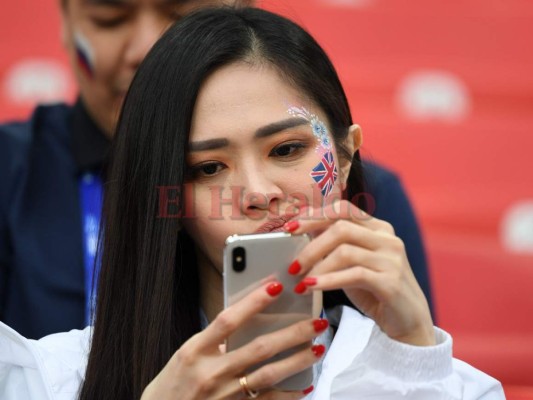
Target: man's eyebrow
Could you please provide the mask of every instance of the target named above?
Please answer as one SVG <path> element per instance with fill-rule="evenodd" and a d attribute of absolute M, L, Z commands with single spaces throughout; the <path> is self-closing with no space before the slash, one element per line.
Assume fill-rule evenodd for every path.
<path fill-rule="evenodd" d="M 190 142 L 188 150 L 191 152 L 200 151 L 213 150 L 218 149 L 229 146 L 229 141 L 224 138 L 220 138 L 216 139 L 211 139 L 202 141 Z"/>
<path fill-rule="evenodd" d="M 85 4 L 89 5 L 118 6 L 130 6 L 134 5 L 134 0 L 83 0 Z M 183 5 L 193 3 L 194 0 L 160 0 L 161 5 Z"/>
<path fill-rule="evenodd" d="M 287 129 L 309 124 L 309 122 L 302 118 L 289 118 L 284 120 L 283 120 L 266 125 L 256 130 L 254 137 L 257 138 L 264 138 Z"/>
<path fill-rule="evenodd" d="M 86 0 L 82 1 L 87 5 L 96 6 L 115 6 L 113 7 L 122 6 L 127 6 L 132 5 L 132 1 L 130 0 Z"/>

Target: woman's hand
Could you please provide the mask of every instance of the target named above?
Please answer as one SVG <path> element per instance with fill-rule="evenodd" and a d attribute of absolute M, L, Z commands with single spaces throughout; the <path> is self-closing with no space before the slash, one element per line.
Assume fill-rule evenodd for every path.
<path fill-rule="evenodd" d="M 163 369 L 146 388 L 142 396 L 142 400 L 186 399 L 246 399 L 238 379 L 246 375 L 248 386 L 251 390 L 262 392 L 257 399 L 293 400 L 303 398 L 312 388 L 298 392 L 282 392 L 269 389 L 276 383 L 298 372 L 307 368 L 320 359 L 325 350 L 323 346 L 310 346 L 282 360 L 265 365 L 248 374 L 244 373 L 246 369 L 283 351 L 298 345 L 308 343 L 328 327 L 324 320 L 305 320 L 275 332 L 258 337 L 243 347 L 226 353 L 220 351 L 220 344 L 253 316 L 274 302 L 283 288 L 280 283 L 272 282 L 255 290 L 238 302 L 221 312 L 208 327 L 188 340 L 172 357 Z"/>
<path fill-rule="evenodd" d="M 350 300 L 366 315 L 373 319 L 389 337 L 402 342 L 415 345 L 435 345 L 433 325 L 427 301 L 413 274 L 408 261 L 403 242 L 395 235 L 394 230 L 389 223 L 372 217 L 347 201 L 343 200 L 320 209 L 307 209 L 296 218 L 285 225 L 285 230 L 298 234 L 309 233 L 316 237 L 301 252 L 288 271 L 302 276 L 303 280 L 294 290 L 302 293 L 308 290 L 330 290 L 343 289 Z"/>

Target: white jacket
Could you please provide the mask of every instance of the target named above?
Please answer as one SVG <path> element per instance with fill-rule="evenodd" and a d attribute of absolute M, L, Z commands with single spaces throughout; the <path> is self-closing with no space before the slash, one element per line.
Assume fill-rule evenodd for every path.
<path fill-rule="evenodd" d="M 506 399 L 499 382 L 465 363 L 452 358 L 452 340 L 450 335 L 435 327 L 437 346 L 417 347 L 395 341 L 386 336 L 372 320 L 344 306 L 337 333 L 322 363 L 321 373 L 314 390 L 305 400 L 321 400 L 326 399 L 343 400 L 362 399 L 385 400 L 402 398 L 416 400 L 480 399 L 487 400 Z M 50 335 L 38 341 L 26 339 L 4 324 L 0 323 L 0 400 L 75 400 L 85 372 L 90 342 L 90 328 Z"/>

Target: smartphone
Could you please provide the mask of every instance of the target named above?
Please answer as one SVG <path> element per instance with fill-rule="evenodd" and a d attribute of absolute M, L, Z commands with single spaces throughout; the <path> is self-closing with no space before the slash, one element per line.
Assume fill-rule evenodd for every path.
<path fill-rule="evenodd" d="M 245 235 L 234 235 L 227 238 L 224 253 L 224 297 L 225 307 L 231 306 L 255 289 L 267 282 L 276 280 L 283 284 L 284 289 L 279 298 L 262 312 L 256 315 L 231 336 L 227 339 L 226 346 L 228 352 L 244 345 L 261 335 L 276 331 L 299 321 L 315 317 L 314 309 L 319 313 L 321 305 L 317 299 L 321 294 L 300 295 L 293 292 L 293 287 L 303 278 L 291 275 L 287 271 L 289 266 L 296 258 L 299 252 L 309 243 L 310 239 L 308 235 L 294 235 L 283 232 Z M 275 388 L 279 390 L 303 390 L 309 387 L 313 381 L 313 368 L 311 367 L 278 383 Z M 282 359 L 306 347 L 311 343 L 301 345 L 283 352 L 251 368 L 248 373 L 268 363 Z"/>

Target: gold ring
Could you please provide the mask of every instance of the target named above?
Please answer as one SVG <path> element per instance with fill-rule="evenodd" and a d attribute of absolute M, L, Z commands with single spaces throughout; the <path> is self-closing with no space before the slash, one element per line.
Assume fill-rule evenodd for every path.
<path fill-rule="evenodd" d="M 252 390 L 249 388 L 246 376 L 241 376 L 243 377 L 239 378 L 239 383 L 243 392 L 247 397 L 249 399 L 254 399 L 258 397 L 260 392 Z"/>

